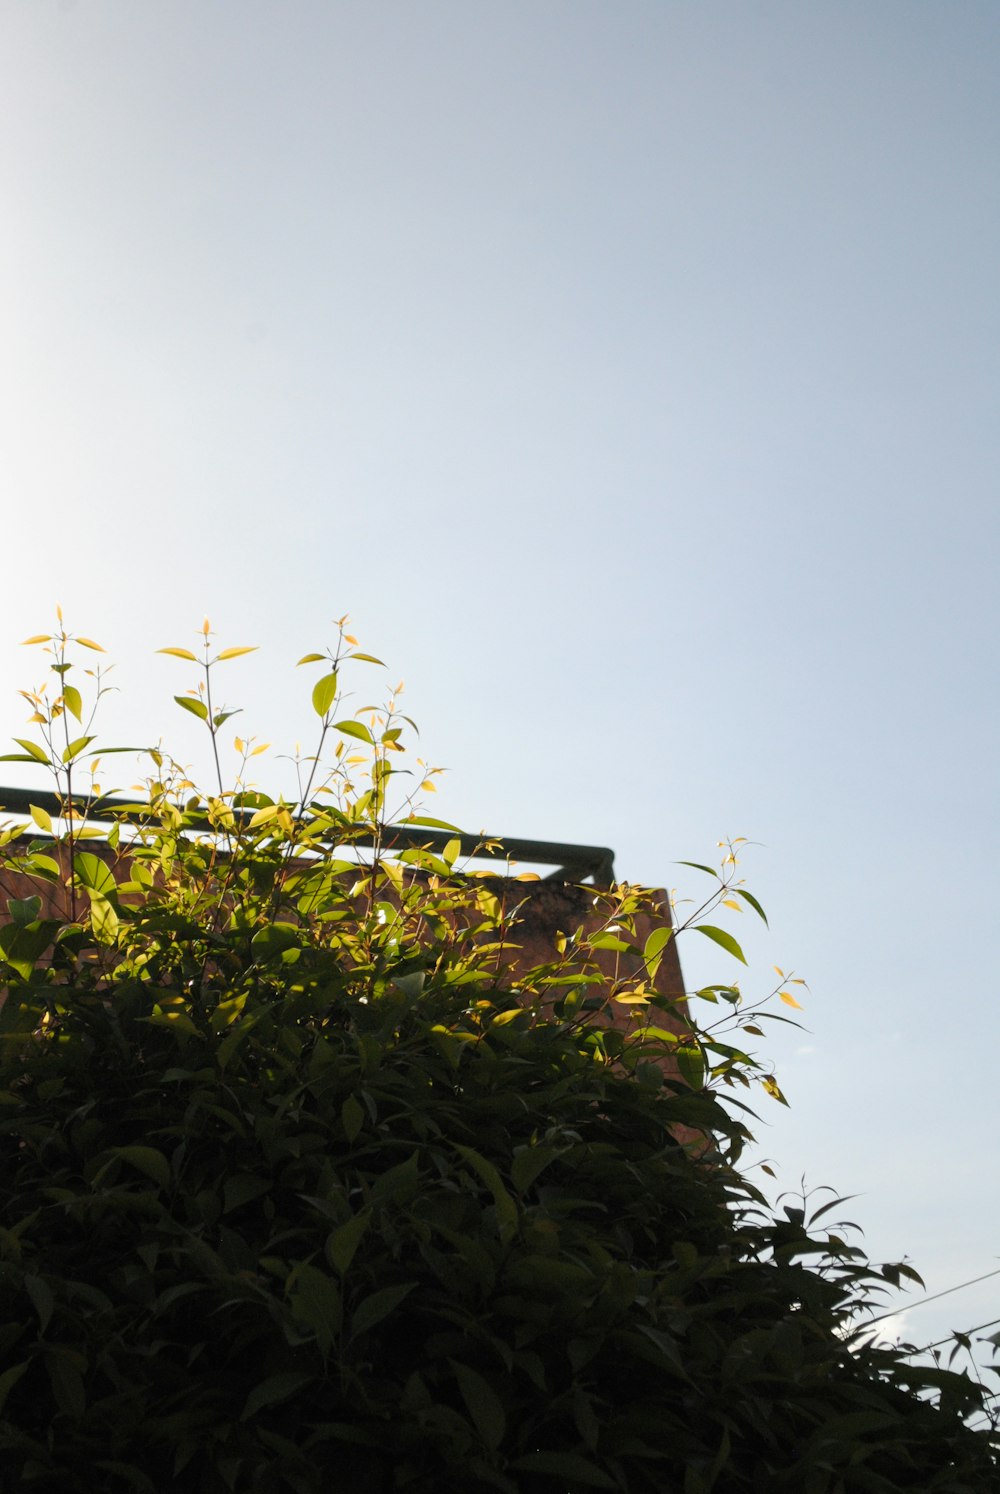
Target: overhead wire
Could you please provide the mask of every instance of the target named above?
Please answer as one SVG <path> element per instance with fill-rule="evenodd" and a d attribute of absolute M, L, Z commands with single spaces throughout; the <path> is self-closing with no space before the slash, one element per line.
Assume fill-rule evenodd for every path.
<path fill-rule="evenodd" d="M 852 1337 L 876 1323 L 881 1321 L 956 1292 L 995 1276 L 1000 1275 L 1000 1267 L 990 1272 L 939 1292 L 927 1296 L 869 1319 L 852 1331 Z"/>

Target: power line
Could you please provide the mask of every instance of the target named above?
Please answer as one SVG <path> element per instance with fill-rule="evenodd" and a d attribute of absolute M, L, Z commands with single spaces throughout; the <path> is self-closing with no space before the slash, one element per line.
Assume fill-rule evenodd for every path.
<path fill-rule="evenodd" d="M 920 1354 L 928 1352 L 933 1349 L 941 1346 L 952 1341 L 954 1334 L 943 1339 L 933 1342 L 914 1352 Z M 1000 1322 L 999 1318 L 963 1331 L 963 1336 L 968 1337 Z"/>
<path fill-rule="evenodd" d="M 904 1312 L 964 1289 L 994 1276 L 1000 1275 L 1000 1267 L 990 1272 L 950 1288 L 896 1308 L 868 1320 L 851 1333 L 851 1338 L 876 1323 Z"/>

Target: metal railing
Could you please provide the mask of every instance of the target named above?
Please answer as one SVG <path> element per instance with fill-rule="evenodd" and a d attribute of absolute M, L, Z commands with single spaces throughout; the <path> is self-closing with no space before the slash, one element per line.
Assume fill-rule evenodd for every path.
<path fill-rule="evenodd" d="M 430 849 L 439 852 L 452 840 L 459 839 L 461 856 L 490 861 L 513 862 L 555 867 L 543 880 L 566 883 L 582 883 L 589 879 L 598 887 L 610 887 L 614 881 L 614 852 L 607 847 L 553 842 L 517 837 L 493 837 L 404 823 L 385 826 L 379 842 L 384 850 Z M 52 792 L 0 786 L 0 815 L 29 816 L 32 805 L 56 819 L 62 816 L 64 801 Z M 76 811 L 88 824 L 111 824 L 135 808 L 135 800 L 101 797 L 88 802 L 76 800 Z M 370 832 L 352 836 L 350 844 L 368 848 L 376 844 Z M 254 811 L 247 809 L 234 809 L 237 822 L 247 824 Z M 195 817 L 189 821 L 191 828 L 213 829 L 207 818 Z"/>

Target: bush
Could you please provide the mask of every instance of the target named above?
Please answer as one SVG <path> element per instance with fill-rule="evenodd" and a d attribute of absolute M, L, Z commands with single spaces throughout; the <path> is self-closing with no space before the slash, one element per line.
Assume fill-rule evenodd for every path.
<path fill-rule="evenodd" d="M 460 844 L 390 854 L 387 807 L 402 730 L 396 707 L 337 723 L 337 674 L 354 643 L 343 634 L 312 694 L 322 739 L 293 805 L 246 786 L 201 795 L 159 748 L 144 792 L 117 813 L 105 853 L 85 849 L 96 784 L 80 796 L 72 782 L 94 741 L 67 680 L 73 642 L 59 622 L 50 649 L 59 693 L 29 692 L 42 743 L 17 744 L 55 773 L 61 816 L 32 815 L 54 842 L 8 826 L 5 855 L 20 892 L 0 939 L 9 991 L 1 1013 L 4 1227 L 0 1232 L 0 1461 L 4 1489 L 68 1491 L 445 1491 L 713 1491 L 995 1490 L 998 1471 L 989 1436 L 966 1425 L 980 1392 L 965 1376 L 911 1366 L 899 1351 L 847 1347 L 844 1331 L 875 1288 L 909 1268 L 874 1266 L 803 1207 L 773 1218 L 737 1163 L 746 1134 L 733 1089 L 775 1079 L 715 1029 L 697 1030 L 654 985 L 669 926 L 632 948 L 639 919 L 655 902 L 637 888 L 591 891 L 604 916 L 563 933 L 563 950 L 530 971 L 516 966 L 517 885 L 458 875 Z M 211 705 L 212 661 L 206 623 L 203 689 L 180 699 L 207 724 L 217 765 L 224 712 Z M 736 1029 L 762 1019 L 733 986 L 706 990 Z M 706 909 L 738 891 L 729 854 Z M 608 955 L 632 956 L 632 975 L 609 972 Z M 629 1020 L 608 1026 L 614 1003 Z"/>

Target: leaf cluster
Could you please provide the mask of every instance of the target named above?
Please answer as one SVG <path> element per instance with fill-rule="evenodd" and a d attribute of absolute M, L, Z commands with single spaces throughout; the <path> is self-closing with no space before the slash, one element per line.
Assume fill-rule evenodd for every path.
<path fill-rule="evenodd" d="M 901 1268 L 877 1268 L 804 1205 L 774 1216 L 737 1164 L 746 1128 L 732 1088 L 757 1076 L 754 1060 L 669 1008 L 654 979 L 673 932 L 664 924 L 638 943 L 638 920 L 656 905 L 637 888 L 607 893 L 604 918 L 565 932 L 552 962 L 524 970 L 514 953 L 524 913 L 516 886 L 459 875 L 455 849 L 393 852 L 385 810 L 399 737 L 391 714 L 366 721 L 373 757 L 365 786 L 346 788 L 355 767 L 335 755 L 332 780 L 307 759 L 301 799 L 292 805 L 247 786 L 200 795 L 160 757 L 155 778 L 119 816 L 103 851 L 84 849 L 70 784 L 62 783 L 64 820 L 8 836 L 5 857 L 19 888 L 0 936 L 6 996 L 0 1015 L 0 1486 L 27 1490 L 311 1494 L 341 1485 L 361 1494 L 555 1494 L 592 1489 L 726 1494 L 922 1490 L 956 1494 L 997 1487 L 991 1439 L 967 1427 L 979 1387 L 939 1367 L 915 1369 L 900 1352 L 847 1343 L 851 1319 Z M 343 708 L 326 686 L 313 701 L 325 741 Z M 699 994 L 739 1013 L 739 991 L 723 984 Z M 340 669 L 340 647 L 319 658 Z"/>

